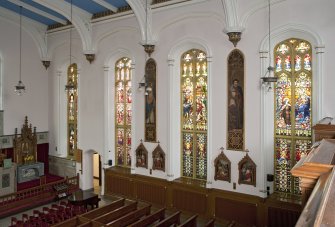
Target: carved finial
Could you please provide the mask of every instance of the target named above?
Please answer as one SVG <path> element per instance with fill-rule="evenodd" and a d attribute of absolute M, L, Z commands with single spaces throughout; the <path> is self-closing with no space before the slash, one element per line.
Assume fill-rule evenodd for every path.
<path fill-rule="evenodd" d="M 239 32 L 228 32 L 227 34 L 229 38 L 229 42 L 230 40 L 233 44 L 235 48 L 237 44 L 241 39 L 241 34 L 243 33 Z"/>
<path fill-rule="evenodd" d="M 95 54 L 85 54 L 86 58 L 89 62 L 91 64 L 95 59 Z"/>
<path fill-rule="evenodd" d="M 143 143 L 143 140 L 141 138 L 140 142 Z"/>
<path fill-rule="evenodd" d="M 43 60 L 42 59 L 42 63 L 46 70 L 47 70 L 50 65 L 51 61 Z"/>
<path fill-rule="evenodd" d="M 222 147 L 218 149 L 222 150 L 221 151 L 222 154 L 224 152 L 224 148 Z"/>
<path fill-rule="evenodd" d="M 28 125 L 28 118 L 29 117 L 25 116 L 25 125 Z"/>
<path fill-rule="evenodd" d="M 154 51 L 155 47 L 155 45 L 147 44 L 143 44 L 145 45 L 141 45 L 143 46 L 145 51 L 149 56 L 149 58 Z"/>
<path fill-rule="evenodd" d="M 245 149 L 246 154 L 248 157 L 249 150 L 247 149 Z"/>
<path fill-rule="evenodd" d="M 160 141 L 158 139 L 157 143 L 160 144 Z"/>

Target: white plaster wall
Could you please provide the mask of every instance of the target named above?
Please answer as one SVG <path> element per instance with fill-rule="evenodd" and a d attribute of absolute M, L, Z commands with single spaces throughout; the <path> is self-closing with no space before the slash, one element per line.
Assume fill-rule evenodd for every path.
<path fill-rule="evenodd" d="M 158 88 L 157 104 L 158 108 L 157 117 L 158 121 L 157 138 L 160 142 L 163 150 L 171 155 L 172 160 L 166 160 L 172 163 L 170 173 L 163 173 L 159 171 L 153 171 L 152 176 L 163 178 L 167 178 L 166 174 L 173 174 L 173 179 L 180 176 L 180 157 L 178 149 L 171 149 L 168 138 L 170 125 L 168 121 L 170 109 L 169 100 L 171 95 L 168 85 L 170 80 L 169 75 L 168 59 L 172 49 L 182 42 L 186 45 L 188 41 L 198 42 L 206 46 L 211 53 L 211 62 L 210 87 L 212 94 L 212 106 L 211 113 L 212 117 L 211 140 L 211 164 L 219 153 L 220 146 L 226 147 L 226 130 L 227 56 L 233 48 L 226 35 L 222 31 L 224 27 L 223 11 L 218 2 L 213 0 L 193 5 L 166 10 L 161 10 L 153 15 L 154 34 L 158 38 L 153 56 L 157 63 Z M 121 49 L 129 50 L 134 59 L 134 88 L 143 76 L 144 66 L 144 49 L 139 45 L 141 41 L 135 18 L 130 16 L 124 19 L 98 23 L 93 26 L 93 32 L 97 50 L 97 58 L 90 66 L 86 60 L 81 58 L 80 99 L 80 145 L 84 150 L 93 149 L 105 156 L 104 163 L 110 158 L 114 159 L 114 144 L 108 143 L 108 148 L 111 152 L 104 150 L 104 82 L 104 66 L 109 67 L 108 76 L 113 81 L 114 62 L 105 63 L 111 54 Z M 238 185 L 235 191 L 254 195 L 265 196 L 260 190 L 264 190 L 267 185 L 265 180 L 266 174 L 273 172 L 273 151 L 269 150 L 265 158 L 261 158 L 261 104 L 261 95 L 260 80 L 261 74 L 259 53 L 261 42 L 268 33 L 268 13 L 266 4 L 258 9 L 248 1 L 238 1 L 242 6 L 240 18 L 247 17 L 246 27 L 238 46 L 245 56 L 246 77 L 245 92 L 245 147 L 250 150 L 249 156 L 253 159 L 257 166 L 257 187 L 246 185 Z M 331 46 L 331 40 L 335 32 L 335 28 L 329 22 L 333 17 L 330 5 L 334 6 L 334 2 L 326 1 L 329 6 L 322 6 L 310 0 L 306 1 L 299 0 L 295 1 L 278 1 L 272 8 L 272 29 L 292 23 L 304 24 L 320 35 L 326 46 L 325 59 L 334 59 L 335 48 Z M 144 137 L 144 111 L 143 107 L 144 95 L 133 89 L 135 113 L 132 117 L 136 125 L 133 141 L 133 152 Z M 233 183 L 238 181 L 237 163 L 244 157 L 245 153 L 234 151 L 225 151 L 232 164 L 232 183 L 215 181 L 212 174 L 208 180 L 212 187 L 233 191 Z M 334 82 L 331 72 L 330 60 L 324 60 L 324 69 L 325 86 L 324 93 L 324 109 L 325 115 L 335 116 L 335 109 L 329 97 L 334 96 L 334 91 L 330 87 Z M 151 159 L 149 159 L 149 169 L 137 168 L 133 172 L 145 175 L 150 175 Z M 151 153 L 157 144 L 151 143 L 145 143 L 151 158 Z M 174 63 L 174 72 L 178 72 L 180 58 L 175 58 Z M 62 50 L 54 54 L 55 59 L 63 55 Z M 114 129 L 110 129 L 110 137 L 114 137 Z M 177 105 L 171 112 L 180 110 Z M 322 12 L 322 18 L 316 12 Z M 114 111 L 112 104 L 111 110 L 112 116 Z M 286 12 L 284 18 L 282 11 Z M 292 7 L 292 10 L 284 11 Z M 180 122 L 170 122 L 175 124 Z"/>
<path fill-rule="evenodd" d="M 204 2 L 166 10 L 161 9 L 153 14 L 153 32 L 158 39 L 153 57 L 157 63 L 157 90 L 157 117 L 158 121 L 157 137 L 164 151 L 177 159 L 168 159 L 171 163 L 169 172 L 153 171 L 151 177 L 168 178 L 167 174 L 174 174 L 173 179 L 180 175 L 180 161 L 179 150 L 170 148 L 169 127 L 180 122 L 168 122 L 170 110 L 170 100 L 168 54 L 181 43 L 198 42 L 207 47 L 211 55 L 210 87 L 212 94 L 212 107 L 210 111 L 212 119 L 211 138 L 211 157 L 208 168 L 213 167 L 213 161 L 218 154 L 221 146 L 226 147 L 226 136 L 227 56 L 234 47 L 222 31 L 225 27 L 223 11 L 220 1 L 210 0 Z M 79 92 L 79 148 L 83 149 L 85 171 L 81 178 L 81 184 L 84 189 L 91 187 L 93 174 L 91 153 L 86 151 L 94 150 L 102 155 L 102 164 L 112 157 L 114 163 L 114 144 L 110 143 L 114 137 L 114 128 L 110 128 L 111 134 L 105 137 L 105 110 L 106 66 L 109 67 L 107 75 L 114 82 L 113 74 L 114 62 L 108 61 L 113 53 L 125 49 L 134 62 L 133 87 L 134 113 L 133 117 L 134 131 L 132 142 L 134 151 L 144 136 L 144 94 L 137 91 L 137 84 L 143 76 L 145 59 L 143 47 L 138 44 L 142 41 L 135 16 L 129 16 L 109 22 L 100 22 L 93 25 L 93 39 L 96 44 L 96 60 L 90 65 L 84 56 L 78 36 L 74 31 L 73 52 L 74 59 L 79 66 L 80 73 Z M 0 28 L 7 31 L 0 34 L 0 49 L 3 59 L 4 85 L 5 133 L 10 134 L 14 127 L 19 127 L 26 112 L 32 116 L 32 123 L 39 129 L 50 130 L 50 153 L 61 156 L 66 156 L 65 143 L 66 129 L 60 122 L 64 121 L 64 106 L 59 106 L 59 96 L 61 101 L 65 83 L 63 80 L 69 60 L 69 31 L 53 33 L 49 35 L 48 45 L 52 54 L 52 62 L 47 75 L 39 59 L 37 50 L 30 38 L 25 35 L 23 48 L 29 48 L 29 57 L 23 65 L 31 65 L 22 78 L 29 92 L 23 97 L 16 97 L 12 91 L 18 76 L 12 76 L 12 70 L 17 71 L 18 45 L 17 29 L 0 22 Z M 245 75 L 246 79 L 245 92 L 245 145 L 250 151 L 249 155 L 257 165 L 257 186 L 239 185 L 233 191 L 233 183 L 238 181 L 237 164 L 246 154 L 238 151 L 224 151 L 232 163 L 232 183 L 215 181 L 212 174 L 208 180 L 210 187 L 255 195 L 264 196 L 259 190 L 264 190 L 267 184 L 265 180 L 266 173 L 273 173 L 273 150 L 266 150 L 266 155 L 261 154 L 261 95 L 260 80 L 261 74 L 259 52 L 261 43 L 268 32 L 267 7 L 249 12 L 259 6 L 254 1 L 238 0 L 239 19 L 249 15 L 245 23 L 246 27 L 238 46 L 245 56 Z M 335 47 L 332 40 L 335 35 L 335 26 L 332 25 L 335 15 L 332 11 L 335 7 L 335 2 L 331 0 L 323 0 L 322 4 L 312 0 L 287 0 L 278 2 L 272 8 L 272 29 L 292 23 L 305 25 L 320 36 L 325 46 L 323 57 L 323 116 L 335 116 L 335 107 L 332 99 L 335 95 L 332 61 L 335 57 Z M 151 153 L 157 144 L 145 143 L 149 153 L 149 168 L 151 167 Z M 136 168 L 132 171 L 149 176 L 149 169 Z M 178 72 L 180 58 L 175 58 L 173 71 Z M 111 93 L 109 101 L 113 102 L 115 94 Z M 179 111 L 180 106 L 174 106 L 172 111 Z M 47 85 L 49 85 L 49 100 L 47 96 Z M 8 39 L 12 39 L 12 44 L 8 45 Z M 55 146 L 59 146 L 56 152 Z"/>
<path fill-rule="evenodd" d="M 28 116 L 29 123 L 39 132 L 48 131 L 48 74 L 41 62 L 37 48 L 31 37 L 22 29 L 22 81 L 26 87 L 26 92 L 23 96 L 19 96 L 14 93 L 14 86 L 18 83 L 19 77 L 19 34 L 20 28 L 15 24 L 9 23 L 0 19 L 0 54 L 2 58 L 3 96 L 4 124 L 4 135 L 14 134 L 14 129 L 18 127 L 19 133 L 24 123 L 24 117 Z"/>

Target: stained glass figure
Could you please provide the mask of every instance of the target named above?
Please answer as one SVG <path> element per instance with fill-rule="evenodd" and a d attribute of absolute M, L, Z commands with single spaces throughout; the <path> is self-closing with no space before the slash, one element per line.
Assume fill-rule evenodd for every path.
<path fill-rule="evenodd" d="M 131 167 L 131 133 L 132 111 L 132 92 L 131 77 L 132 79 L 131 70 L 131 59 L 125 57 L 118 60 L 115 65 L 115 132 L 116 140 L 115 146 L 116 154 L 116 165 L 127 167 Z"/>
<path fill-rule="evenodd" d="M 181 58 L 181 111 L 181 120 L 182 152 L 182 176 L 197 179 L 205 180 L 207 176 L 207 112 L 208 114 L 207 105 L 207 66 L 206 55 L 202 50 L 192 49 L 183 54 Z"/>
<path fill-rule="evenodd" d="M 298 179 L 291 176 L 290 170 L 300 159 L 301 157 L 309 152 L 312 141 L 311 135 L 312 133 L 311 129 L 312 115 L 311 105 L 312 97 L 312 85 L 311 62 L 312 50 L 310 45 L 307 41 L 296 39 L 290 39 L 282 42 L 275 47 L 276 50 L 284 45 L 288 46 L 288 51 L 275 53 L 274 59 L 279 56 L 285 59 L 285 73 L 275 72 L 278 79 L 275 88 L 275 178 L 275 191 L 290 194 L 301 194 L 299 183 Z M 303 68 L 302 67 L 302 59 L 304 59 Z"/>
<path fill-rule="evenodd" d="M 311 58 L 309 54 L 306 54 L 304 58 L 304 69 L 310 71 L 311 71 Z"/>
<path fill-rule="evenodd" d="M 276 72 L 278 72 L 282 71 L 282 61 L 280 56 L 277 56 L 276 59 L 276 67 L 275 68 Z"/>
<path fill-rule="evenodd" d="M 301 70 L 301 57 L 298 55 L 296 55 L 294 59 L 295 59 L 295 71 L 297 71 Z"/>
<path fill-rule="evenodd" d="M 291 72 L 292 68 L 291 70 L 291 58 L 289 55 L 285 57 L 285 70 L 289 72 Z"/>
<path fill-rule="evenodd" d="M 77 133 L 78 133 L 77 128 L 77 124 L 78 102 L 78 93 L 77 86 L 78 88 L 78 83 L 77 64 L 73 63 L 68 67 L 67 74 L 67 83 L 68 85 L 72 85 L 72 88 L 67 90 L 67 129 L 68 127 L 67 134 L 67 152 L 70 157 L 74 156 L 75 152 L 77 149 L 77 142 L 78 138 Z"/>
<path fill-rule="evenodd" d="M 227 149 L 236 150 L 244 150 L 244 57 L 241 51 L 235 49 L 229 54 L 228 61 L 228 86 L 227 91 L 228 104 L 227 106 L 228 118 Z"/>

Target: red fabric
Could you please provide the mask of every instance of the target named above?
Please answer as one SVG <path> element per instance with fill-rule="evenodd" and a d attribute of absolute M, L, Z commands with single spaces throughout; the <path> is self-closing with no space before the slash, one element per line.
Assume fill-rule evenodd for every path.
<path fill-rule="evenodd" d="M 17 191 L 20 191 L 29 188 L 35 187 L 40 185 L 40 179 L 36 179 L 31 181 L 20 183 L 17 184 Z M 50 174 L 45 174 L 46 178 L 46 183 L 49 183 L 63 179 L 63 177 L 58 176 Z"/>

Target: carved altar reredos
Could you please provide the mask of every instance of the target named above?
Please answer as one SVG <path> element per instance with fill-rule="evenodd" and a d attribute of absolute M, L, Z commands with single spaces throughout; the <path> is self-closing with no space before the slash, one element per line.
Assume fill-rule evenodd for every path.
<path fill-rule="evenodd" d="M 36 128 L 35 126 L 33 131 L 32 129 L 32 125 L 28 126 L 28 119 L 26 115 L 25 120 L 25 121 L 22 127 L 21 132 L 21 136 L 18 136 L 17 132 L 17 128 L 15 128 L 15 135 L 13 140 L 14 156 L 14 160 L 18 165 L 22 165 L 29 164 L 37 162 L 37 141 Z"/>

